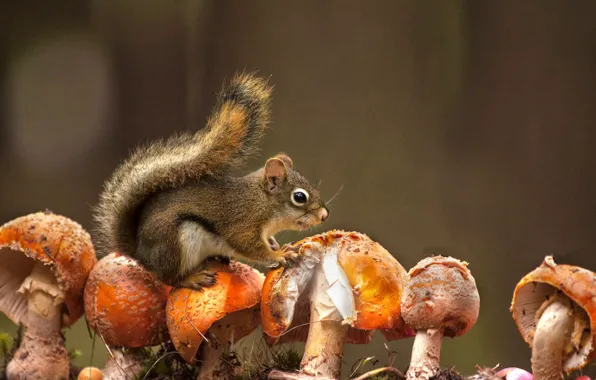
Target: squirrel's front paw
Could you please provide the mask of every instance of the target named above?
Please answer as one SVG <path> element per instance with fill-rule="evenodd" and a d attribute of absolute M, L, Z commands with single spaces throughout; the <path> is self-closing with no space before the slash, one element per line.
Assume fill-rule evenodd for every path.
<path fill-rule="evenodd" d="M 298 260 L 299 260 L 300 256 L 299 252 L 288 251 L 290 252 L 285 252 L 284 255 L 279 257 L 278 261 L 281 266 L 287 268 L 297 264 Z"/>
<path fill-rule="evenodd" d="M 197 273 L 192 274 L 183 280 L 179 285 L 180 287 L 184 287 L 196 290 L 200 290 L 206 287 L 210 287 L 214 285 L 217 281 L 217 273 L 208 271 L 201 271 Z"/>
<path fill-rule="evenodd" d="M 286 244 L 280 249 L 281 256 L 279 256 L 278 261 L 280 265 L 287 268 L 301 263 L 308 266 L 320 263 L 321 258 L 320 254 L 320 245 L 307 242 L 299 245 L 294 245 Z"/>

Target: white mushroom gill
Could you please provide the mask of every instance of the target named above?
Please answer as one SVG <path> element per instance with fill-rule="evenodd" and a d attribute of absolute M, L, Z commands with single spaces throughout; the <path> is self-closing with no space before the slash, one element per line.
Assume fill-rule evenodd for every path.
<path fill-rule="evenodd" d="M 351 324 L 356 317 L 355 299 L 351 285 L 345 272 L 338 262 L 338 253 L 339 249 L 335 243 L 326 248 L 317 243 L 309 243 L 300 248 L 304 255 L 302 260 L 294 266 L 286 269 L 282 279 L 275 284 L 272 290 L 273 294 L 284 294 L 283 298 L 272 301 L 279 304 L 271 307 L 278 311 L 284 325 L 289 326 L 292 322 L 294 316 L 296 304 L 301 296 L 306 291 L 313 307 L 317 312 L 321 320 L 330 320 L 339 321 L 343 324 Z"/>
<path fill-rule="evenodd" d="M 340 314 L 344 324 L 352 322 L 356 317 L 355 301 L 352 287 L 345 272 L 338 262 L 338 247 L 334 244 L 324 256 L 322 265 L 326 284 L 322 285 L 327 287 L 326 293 L 335 308 Z"/>

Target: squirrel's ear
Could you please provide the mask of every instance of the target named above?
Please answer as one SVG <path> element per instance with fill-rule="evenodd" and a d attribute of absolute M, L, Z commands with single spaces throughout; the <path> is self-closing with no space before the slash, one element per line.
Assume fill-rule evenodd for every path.
<path fill-rule="evenodd" d="M 285 163 L 286 167 L 292 169 L 293 167 L 293 162 L 291 158 L 287 155 L 284 153 L 279 153 L 274 157 L 281 160 Z"/>
<path fill-rule="evenodd" d="M 282 182 L 286 180 L 287 176 L 287 170 L 286 163 L 279 157 L 274 157 L 267 160 L 264 169 L 264 180 L 267 191 L 271 192 L 275 190 Z"/>

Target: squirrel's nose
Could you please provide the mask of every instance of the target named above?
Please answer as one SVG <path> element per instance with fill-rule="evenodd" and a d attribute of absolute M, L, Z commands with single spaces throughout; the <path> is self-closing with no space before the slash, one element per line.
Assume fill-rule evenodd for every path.
<path fill-rule="evenodd" d="M 323 206 L 320 210 L 319 209 L 318 215 L 321 221 L 325 221 L 328 217 L 329 216 L 329 212 L 326 207 Z"/>

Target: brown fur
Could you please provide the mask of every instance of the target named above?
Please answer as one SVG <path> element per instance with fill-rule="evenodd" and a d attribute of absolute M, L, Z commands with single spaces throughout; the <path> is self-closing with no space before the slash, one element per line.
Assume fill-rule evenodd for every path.
<path fill-rule="evenodd" d="M 243 74 L 234 77 L 228 87 L 219 94 L 217 103 L 205 128 L 192 135 L 175 136 L 164 142 L 158 142 L 138 150 L 118 168 L 106 183 L 95 211 L 97 252 L 99 259 L 114 250 L 134 257 L 168 284 L 178 284 L 191 273 L 181 264 L 184 251 L 180 238 L 180 229 L 183 223 L 194 223 L 206 227 L 233 249 L 233 254 L 257 262 L 280 261 L 279 253 L 274 252 L 263 238 L 264 229 L 269 228 L 272 235 L 282 229 L 301 229 L 320 223 L 320 210 L 325 207 L 317 191 L 295 170 L 291 158 L 281 154 L 268 160 L 268 167 L 278 168 L 274 170 L 264 168 L 240 178 L 228 176 L 229 169 L 241 165 L 246 157 L 257 150 L 257 145 L 269 121 L 271 88 L 262 80 L 251 75 Z M 291 203 L 292 190 L 302 188 L 309 193 L 308 203 L 299 207 Z"/>

